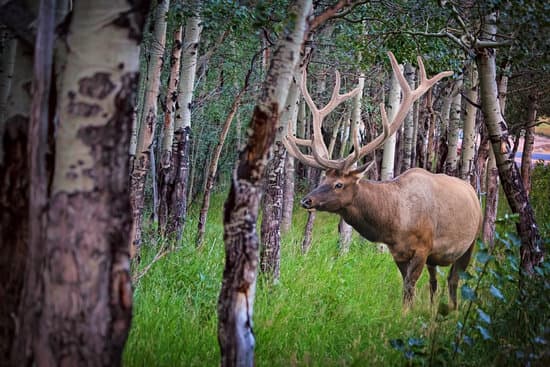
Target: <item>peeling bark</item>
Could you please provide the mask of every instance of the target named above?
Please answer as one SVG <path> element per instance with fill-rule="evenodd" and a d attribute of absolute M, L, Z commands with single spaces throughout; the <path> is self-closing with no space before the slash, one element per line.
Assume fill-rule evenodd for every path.
<path fill-rule="evenodd" d="M 498 93 L 496 79 L 496 62 L 495 49 L 487 48 L 476 51 L 476 62 L 479 72 L 482 109 L 496 161 L 502 186 L 507 197 L 511 210 L 519 215 L 519 221 L 516 226 L 521 241 L 520 252 L 521 267 L 526 274 L 533 274 L 534 268 L 541 263 L 544 257 L 544 249 L 532 207 L 529 202 L 519 171 L 510 153 L 511 149 L 508 139 L 508 129 L 498 102 Z M 487 15 L 484 23 L 483 36 L 492 39 L 496 33 L 496 13 Z"/>
<path fill-rule="evenodd" d="M 403 156 L 402 161 L 400 167 L 400 173 L 405 171 L 412 167 L 413 163 L 412 161 L 414 122 L 413 116 L 415 111 L 411 108 L 404 122 L 403 127 Z M 416 70 L 412 65 L 407 63 L 404 67 L 404 75 L 408 83 L 413 90 L 415 87 L 415 82 Z M 415 103 L 416 109 L 419 104 Z"/>
<path fill-rule="evenodd" d="M 274 282 L 278 281 L 280 273 L 281 227 L 280 229 L 282 215 L 283 199 L 283 187 L 285 174 L 284 169 L 285 158 L 287 154 L 281 140 L 276 138 L 272 151 L 272 156 L 266 167 L 266 185 L 263 202 L 261 228 L 261 239 L 260 268 L 261 272 L 267 275 L 270 280 Z"/>
<path fill-rule="evenodd" d="M 487 160 L 486 177 L 485 186 L 486 184 L 486 196 L 484 218 L 482 228 L 482 241 L 491 248 L 494 246 L 495 230 L 497 213 L 499 192 L 499 175 L 494 154 L 491 147 L 489 145 L 489 159 Z"/>
<path fill-rule="evenodd" d="M 461 122 L 461 114 L 462 108 L 461 104 L 462 100 L 462 96 L 460 92 L 463 84 L 462 79 L 458 79 L 454 86 L 453 95 L 451 100 L 450 111 L 449 126 L 447 132 L 448 140 L 447 138 L 448 148 L 445 166 L 445 174 L 453 176 L 457 176 L 458 161 L 459 157 L 458 152 L 458 141 Z"/>
<path fill-rule="evenodd" d="M 439 135 L 439 140 L 437 146 L 437 150 L 436 163 L 434 166 L 434 172 L 442 173 L 444 170 L 448 152 L 447 135 L 449 127 L 450 110 L 452 99 L 453 84 L 449 82 L 447 86 L 443 92 L 443 100 L 441 110 L 441 119 Z"/>
<path fill-rule="evenodd" d="M 292 33 L 280 39 L 277 47 L 273 54 L 271 65 L 266 77 L 259 100 L 254 110 L 247 143 L 240 155 L 234 173 L 231 188 L 225 204 L 224 213 L 224 238 L 226 254 L 222 285 L 218 303 L 218 340 L 220 345 L 222 366 L 254 366 L 254 337 L 252 320 L 258 262 L 258 240 L 255 229 L 260 198 L 262 181 L 270 147 L 274 139 L 279 117 L 285 103 L 293 71 L 297 63 L 305 32 L 305 20 L 311 10 L 311 2 L 307 0 L 299 0 L 292 9 L 295 14 Z"/>
<path fill-rule="evenodd" d="M 381 180 L 388 180 L 394 178 L 394 167 L 396 143 L 396 132 L 384 142 L 383 149 L 383 155 L 381 171 Z M 390 107 L 388 114 L 388 120 L 392 121 L 399 107 L 401 99 L 401 91 L 397 79 L 392 72 L 390 90 L 388 98 L 388 103 Z M 400 65 L 400 72 L 402 72 L 402 65 Z"/>
<path fill-rule="evenodd" d="M 138 74 L 139 36 L 143 22 L 144 4 L 138 3 L 132 7 L 125 1 L 103 1 L 78 1 L 75 5 L 65 44 L 65 64 L 57 100 L 59 124 L 55 140 L 55 169 L 45 216 L 46 226 L 41 227 L 44 241 L 40 246 L 39 262 L 28 269 L 31 278 L 38 281 L 24 284 L 28 293 L 35 293 L 36 304 L 25 312 L 36 313 L 22 320 L 20 349 L 13 349 L 14 365 L 57 366 L 61 365 L 120 366 L 124 346 L 130 326 L 132 307 L 132 292 L 129 263 L 131 216 L 129 196 L 129 164 L 127 159 Z M 101 113 L 95 113 L 86 108 L 74 108 L 75 105 L 98 105 Z"/>
<path fill-rule="evenodd" d="M 353 98 L 353 102 L 350 123 L 350 127 L 357 129 L 361 124 L 361 103 L 363 94 L 365 79 L 364 73 L 361 73 L 358 81 L 358 88 L 360 88 L 360 92 Z M 348 252 L 352 238 L 353 228 L 341 218 L 339 224 L 338 230 L 339 234 L 339 241 L 340 251 L 344 253 Z M 342 134 L 341 146 L 345 146 L 348 138 L 347 134 Z M 344 157 L 342 150 L 339 157 Z M 332 154 L 332 150 L 329 149 L 329 153 Z M 344 121 L 344 125 L 346 125 L 346 121 Z"/>
<path fill-rule="evenodd" d="M 159 225 L 159 229 L 162 236 L 169 235 L 167 231 L 167 226 L 169 218 L 169 214 L 170 192 L 173 187 L 174 178 L 170 177 L 176 172 L 172 169 L 172 161 L 174 133 L 174 123 L 175 115 L 179 109 L 178 100 L 178 89 L 180 69 L 181 62 L 180 61 L 182 50 L 182 26 L 178 26 L 174 32 L 173 39 L 172 51 L 170 59 L 170 73 L 168 83 L 168 88 L 166 94 L 166 109 L 164 119 L 164 124 L 160 163 L 158 175 L 159 195 L 159 205 L 158 209 Z"/>
<path fill-rule="evenodd" d="M 294 157 L 286 153 L 285 162 L 285 177 L 283 197 L 283 205 L 281 223 L 281 231 L 286 232 L 291 228 L 295 194 L 295 176 L 296 172 L 295 167 L 296 165 Z M 289 92 L 290 107 L 291 111 L 290 118 L 288 122 L 288 131 L 292 134 L 296 134 L 299 105 L 299 92 L 297 84 L 293 83 L 292 88 L 296 88 L 295 97 L 290 98 L 294 93 Z"/>
<path fill-rule="evenodd" d="M 150 157 L 154 136 L 155 138 L 155 128 L 157 116 L 157 101 L 159 93 L 160 81 L 166 38 L 166 26 L 167 14 L 170 2 L 169 0 L 158 0 L 154 23 L 154 41 L 156 46 L 152 51 L 148 67 L 147 75 L 151 78 L 146 89 L 143 111 L 141 119 L 136 151 L 136 156 L 133 162 L 130 185 L 130 189 L 133 219 L 132 230 L 132 258 L 136 257 L 139 261 L 139 251 L 141 243 L 141 231 L 144 202 L 145 187 L 147 175 L 151 166 Z"/>
<path fill-rule="evenodd" d="M 475 127 L 476 123 L 477 106 L 473 105 L 469 101 L 477 104 L 478 94 L 478 78 L 475 64 L 469 64 L 467 68 L 465 75 L 467 83 L 466 88 L 466 94 L 467 100 L 464 115 L 464 123 L 460 170 L 460 178 L 466 181 L 470 182 L 475 171 L 474 164 L 476 138 L 476 131 Z"/>
<path fill-rule="evenodd" d="M 529 105 L 527 125 L 525 129 L 524 143 L 521 164 L 521 175 L 525 189 L 528 196 L 531 189 L 532 152 L 533 153 L 535 134 L 535 125 L 537 116 L 538 102 L 539 95 L 537 94 L 531 96 Z"/>
<path fill-rule="evenodd" d="M 292 214 L 293 195 L 286 192 L 291 187 L 285 187 L 288 181 L 287 177 L 290 173 L 285 170 L 285 165 L 288 159 L 288 155 L 282 143 L 283 136 L 286 135 L 292 123 L 291 120 L 297 116 L 296 112 L 299 90 L 296 80 L 296 75 L 294 75 L 289 90 L 286 102 L 281 116 L 280 123 L 272 150 L 272 157 L 266 167 L 266 183 L 262 209 L 261 236 L 260 269 L 272 282 L 277 282 L 280 274 L 281 242 L 281 230 L 283 219 L 283 212 L 290 207 L 290 218 L 287 219 L 289 227 Z M 285 194 L 288 201 L 286 209 L 285 207 Z"/>
<path fill-rule="evenodd" d="M 192 184 L 188 185 L 190 172 L 191 109 L 191 104 L 194 88 L 200 34 L 202 29 L 200 23 L 200 2 L 194 0 L 191 5 L 194 12 L 187 20 L 182 48 L 182 55 L 177 97 L 174 115 L 174 135 L 169 179 L 167 183 L 166 224 L 166 235 L 175 234 L 177 241 L 181 240 L 186 220 L 188 202 L 187 198 L 188 192 L 192 192 Z"/>

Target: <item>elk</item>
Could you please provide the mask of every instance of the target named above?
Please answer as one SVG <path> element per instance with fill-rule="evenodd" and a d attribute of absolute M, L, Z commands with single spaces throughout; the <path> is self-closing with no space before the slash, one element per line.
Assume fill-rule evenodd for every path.
<path fill-rule="evenodd" d="M 335 85 L 331 99 L 324 108 L 318 110 L 306 87 L 306 70 L 302 75 L 301 89 L 305 100 L 311 111 L 313 128 L 311 139 L 299 139 L 289 134 L 282 140 L 289 153 L 306 165 L 325 170 L 326 174 L 319 185 L 302 199 L 301 204 L 305 209 L 324 211 L 338 214 L 367 240 L 386 244 L 403 278 L 403 303 L 406 309 L 413 304 L 416 283 L 425 264 L 429 272 L 430 296 L 432 303 L 437 289 L 436 266 L 451 266 L 448 278 L 449 292 L 453 310 L 457 307 L 456 295 L 459 273 L 467 268 L 482 221 L 481 209 L 475 190 L 467 183 L 457 178 L 441 174 L 434 174 L 419 168 L 410 169 L 394 179 L 380 182 L 363 179 L 363 175 L 372 167 L 374 162 L 355 167 L 357 162 L 383 144 L 401 125 L 413 103 L 441 79 L 453 73 L 448 71 L 440 73 L 431 79 L 427 79 L 422 59 L 418 57 L 420 84 L 415 90 L 411 89 L 400 71 L 395 57 L 389 52 L 391 65 L 402 90 L 402 101 L 393 119 L 389 121 L 383 104 L 380 105 L 383 132 L 373 140 L 360 148 L 356 130 L 352 129 L 353 152 L 345 158 L 334 160 L 330 158 L 321 133 L 321 125 L 324 118 L 340 104 L 358 93 L 358 88 L 343 95 L 339 93 L 340 77 L 337 71 Z M 299 146 L 309 147 L 311 154 L 302 153 Z"/>

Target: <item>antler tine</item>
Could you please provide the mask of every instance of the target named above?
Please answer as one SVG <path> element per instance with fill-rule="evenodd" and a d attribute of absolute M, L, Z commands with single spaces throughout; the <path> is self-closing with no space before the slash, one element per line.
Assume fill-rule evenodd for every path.
<path fill-rule="evenodd" d="M 345 160 L 331 160 L 328 156 L 328 150 L 322 138 L 321 125 L 323 119 L 339 105 L 349 99 L 356 95 L 362 90 L 358 87 L 347 93 L 343 94 L 339 93 L 341 81 L 339 70 L 335 70 L 335 83 L 331 97 L 331 98 L 327 105 L 320 110 L 318 110 L 318 119 L 316 124 L 314 120 L 314 129 L 312 153 L 316 161 L 327 168 L 341 170 L 345 167 Z M 324 149 L 325 155 L 319 154 L 320 149 Z M 315 138 L 319 136 L 319 140 Z M 319 150 L 317 147 L 318 144 Z"/>
<path fill-rule="evenodd" d="M 312 153 L 315 158 L 319 155 L 319 157 L 324 156 L 328 158 L 328 150 L 324 142 L 322 137 L 321 126 L 320 126 L 323 118 L 320 113 L 320 111 L 315 104 L 312 99 L 307 88 L 307 73 L 304 67 L 302 74 L 302 82 L 300 86 L 303 95 L 307 105 L 308 105 L 312 114 L 313 133 L 311 139 L 311 147 Z"/>
<path fill-rule="evenodd" d="M 360 92 L 360 88 L 356 88 L 350 92 L 343 94 L 339 94 L 340 84 L 340 73 L 335 70 L 335 85 L 330 100 L 326 106 L 321 109 L 318 109 L 307 89 L 307 74 L 305 68 L 302 73 L 302 81 L 300 87 L 305 100 L 310 109 L 312 114 L 313 132 L 311 140 L 297 140 L 294 138 L 289 139 L 294 145 L 298 144 L 303 145 L 310 146 L 312 152 L 311 156 L 305 155 L 300 152 L 297 154 L 293 154 L 292 148 L 288 150 L 297 158 L 301 160 L 306 164 L 311 165 L 312 159 L 320 166 L 325 169 L 342 169 L 344 162 L 341 160 L 331 160 L 329 156 L 328 151 L 322 136 L 321 125 L 324 118 L 340 104 Z"/>
<path fill-rule="evenodd" d="M 355 152 L 349 155 L 345 160 L 344 165 L 344 169 L 349 169 L 353 163 L 359 160 L 383 144 L 387 138 L 394 134 L 401 125 L 405 118 L 412 104 L 431 88 L 436 83 L 443 78 L 452 75 L 453 71 L 448 71 L 442 72 L 430 79 L 427 79 L 424 65 L 420 57 L 417 58 L 419 67 L 420 79 L 420 85 L 414 90 L 412 90 L 400 70 L 399 65 L 392 52 L 388 52 L 388 54 L 394 74 L 398 81 L 403 93 L 403 100 L 398 109 L 391 122 L 389 122 L 383 102 L 380 106 L 383 128 L 383 133 L 370 142 L 362 148 L 359 153 Z M 354 136 L 357 139 L 356 133 Z"/>
<path fill-rule="evenodd" d="M 312 156 L 306 155 L 301 152 L 297 144 L 299 140 L 302 144 L 300 145 L 311 146 L 311 140 L 298 139 L 292 136 L 288 135 L 288 136 L 282 138 L 282 141 L 289 154 L 296 158 L 306 165 L 321 169 L 325 169 L 325 167 L 321 166 Z"/>
<path fill-rule="evenodd" d="M 323 119 L 339 105 L 343 102 L 355 96 L 361 91 L 360 87 L 357 87 L 348 93 L 342 94 L 339 93 L 341 82 L 340 74 L 338 70 L 335 70 L 335 85 L 332 93 L 331 98 L 327 105 L 319 111 Z"/>

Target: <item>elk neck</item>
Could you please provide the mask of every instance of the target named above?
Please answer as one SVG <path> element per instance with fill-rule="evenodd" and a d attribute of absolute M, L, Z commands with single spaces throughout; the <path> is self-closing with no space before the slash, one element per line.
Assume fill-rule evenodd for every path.
<path fill-rule="evenodd" d="M 391 245 L 395 226 L 399 219 L 399 185 L 397 181 L 372 181 L 363 179 L 358 182 L 356 190 L 352 204 L 340 210 L 338 214 L 350 225 L 364 237 L 372 242 L 383 242 Z"/>

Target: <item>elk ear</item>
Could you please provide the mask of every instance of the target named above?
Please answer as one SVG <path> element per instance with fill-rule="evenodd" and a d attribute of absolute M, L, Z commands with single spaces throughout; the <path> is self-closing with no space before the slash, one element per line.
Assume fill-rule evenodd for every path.
<path fill-rule="evenodd" d="M 372 168 L 374 167 L 375 162 L 374 160 L 371 162 L 369 162 L 349 172 L 349 174 L 355 176 L 358 180 L 362 179 L 365 174 Z"/>

